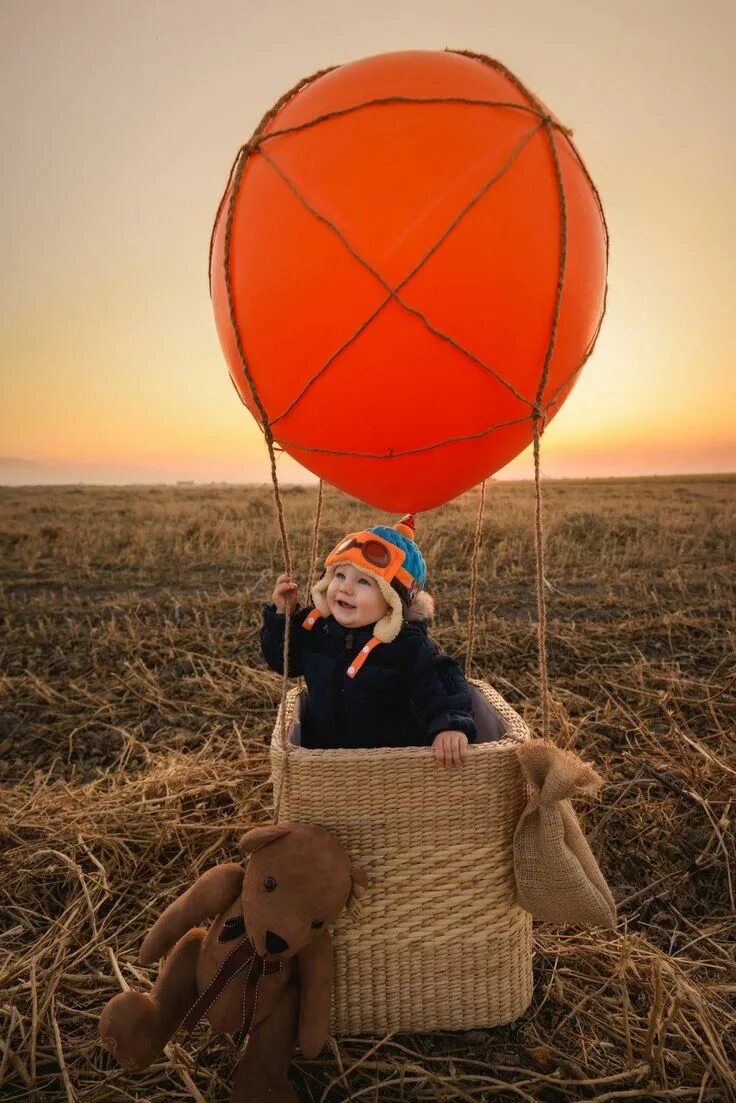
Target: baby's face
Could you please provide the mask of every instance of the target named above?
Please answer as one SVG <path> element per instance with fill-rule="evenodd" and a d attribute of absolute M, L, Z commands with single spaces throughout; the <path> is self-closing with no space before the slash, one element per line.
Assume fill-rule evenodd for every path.
<path fill-rule="evenodd" d="M 359 628 L 377 622 L 389 610 L 389 606 L 381 592 L 375 578 L 351 564 L 338 564 L 326 592 L 326 598 L 329 610 L 339 624 L 347 628 Z"/>

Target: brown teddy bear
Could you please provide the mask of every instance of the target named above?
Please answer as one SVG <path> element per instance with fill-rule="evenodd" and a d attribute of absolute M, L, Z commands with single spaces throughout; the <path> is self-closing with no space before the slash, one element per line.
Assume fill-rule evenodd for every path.
<path fill-rule="evenodd" d="M 144 940 L 139 959 L 146 966 L 171 951 L 150 993 L 128 991 L 114 996 L 100 1016 L 100 1034 L 104 1045 L 124 1064 L 142 1070 L 156 1060 L 180 1024 L 190 1031 L 205 1016 L 214 1030 L 249 1038 L 235 1077 L 230 1103 L 298 1103 L 286 1074 L 297 1038 L 304 1057 L 314 1058 L 327 1040 L 332 995 L 333 955 L 329 929 L 353 895 L 358 899 L 365 891 L 367 876 L 352 865 L 348 854 L 335 837 L 321 827 L 284 823 L 253 828 L 240 839 L 241 848 L 251 856 L 246 867 L 230 862 L 208 870 L 160 916 Z M 218 916 L 208 930 L 194 925 L 210 916 Z"/>

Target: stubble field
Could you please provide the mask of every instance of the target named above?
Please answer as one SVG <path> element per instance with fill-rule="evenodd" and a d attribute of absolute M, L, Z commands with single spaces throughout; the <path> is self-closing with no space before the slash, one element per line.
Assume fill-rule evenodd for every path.
<path fill-rule="evenodd" d="M 200 1031 L 144 1075 L 122 1071 L 96 1041 L 96 1018 L 104 1003 L 123 985 L 144 986 L 153 975 L 136 964 L 141 938 L 159 912 L 210 863 L 233 859 L 242 826 L 270 818 L 268 743 L 281 690 L 280 677 L 266 670 L 257 647 L 261 608 L 283 563 L 269 488 L 147 487 L 0 489 L 3 625 L 0 718 L 0 1095 L 4 1100 L 105 1101 L 224 1100 L 236 1055 L 233 1044 Z M 736 476 L 550 483 L 545 485 L 550 677 L 554 739 L 594 763 L 607 780 L 599 800 L 578 811 L 620 908 L 617 934 L 536 927 L 535 999 L 527 1014 L 510 1026 L 455 1034 L 335 1039 L 317 1061 L 294 1061 L 293 1077 L 303 1100 L 445 1101 L 736 1100 L 736 850 L 733 823 L 736 806 L 736 676 L 733 647 Z M 534 728 L 540 718 L 535 619 L 532 485 L 489 483 L 481 554 L 474 674 L 490 681 Z M 439 610 L 433 637 L 462 661 L 466 644 L 468 585 L 477 495 L 419 517 L 417 534 Z M 297 578 L 306 582 L 316 490 L 287 487 L 284 497 Z M 344 531 L 378 522 L 379 515 L 328 489 L 319 540 L 322 555 Z"/>

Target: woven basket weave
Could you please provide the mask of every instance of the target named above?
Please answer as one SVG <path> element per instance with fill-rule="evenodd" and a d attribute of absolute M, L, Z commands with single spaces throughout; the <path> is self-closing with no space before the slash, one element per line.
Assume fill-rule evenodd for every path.
<path fill-rule="evenodd" d="M 393 1030 L 411 1032 L 489 1027 L 514 1020 L 529 1006 L 532 992 L 531 916 L 515 903 L 512 843 L 514 829 L 526 800 L 526 788 L 517 762 L 516 747 L 531 736 L 524 722 L 489 685 L 472 681 L 473 708 L 480 741 L 470 746 L 464 766 L 447 770 L 437 765 L 428 747 L 345 750 L 308 750 L 300 747 L 300 718 L 307 701 L 305 689 L 292 688 L 285 704 L 288 748 L 283 741 L 280 713 L 270 742 L 274 792 L 281 790 L 279 820 L 319 824 L 334 833 L 372 882 L 356 917 L 342 916 L 334 930 L 335 972 L 332 1028 L 335 1033 L 381 1033 Z"/>

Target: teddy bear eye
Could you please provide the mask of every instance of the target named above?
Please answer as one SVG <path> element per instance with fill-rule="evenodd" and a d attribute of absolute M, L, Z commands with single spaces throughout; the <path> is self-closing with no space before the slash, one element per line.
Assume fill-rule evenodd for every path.
<path fill-rule="evenodd" d="M 263 885 L 267 892 L 273 892 L 277 887 L 277 882 L 273 877 L 269 876 L 264 879 Z"/>
<path fill-rule="evenodd" d="M 311 926 L 314 929 L 319 929 L 323 927 L 324 921 L 320 919 L 316 919 L 312 921 Z"/>

